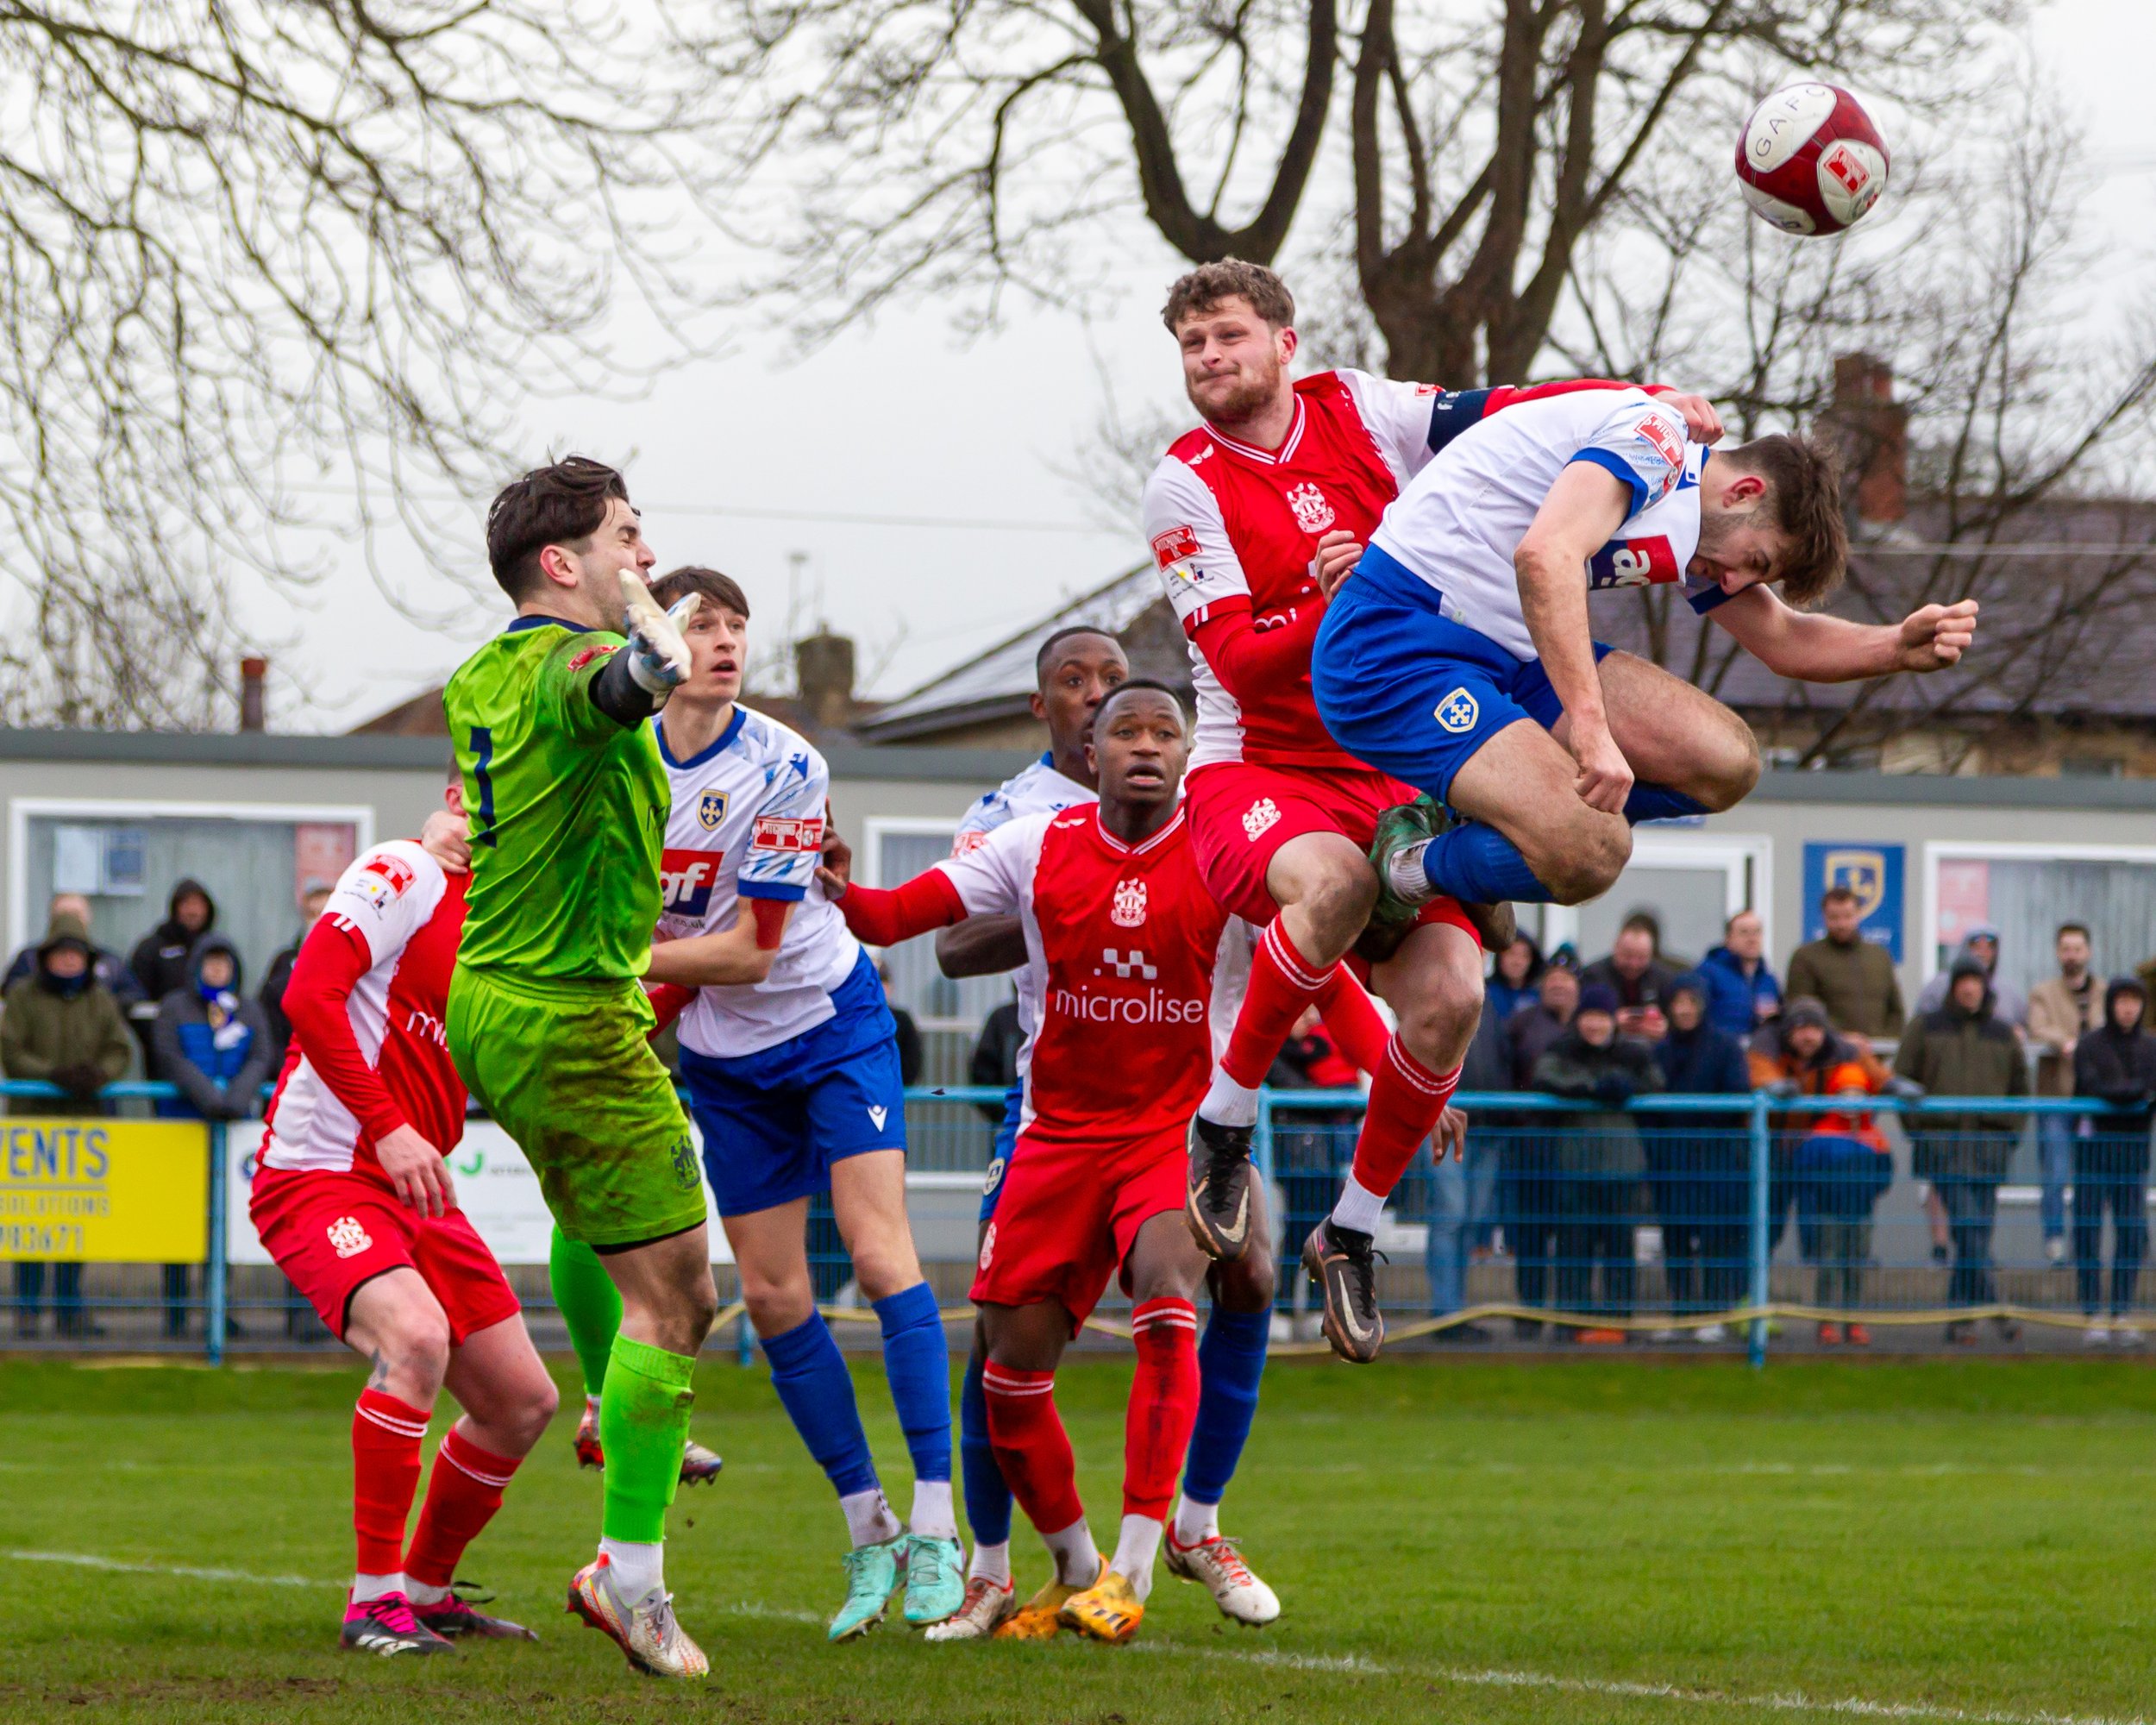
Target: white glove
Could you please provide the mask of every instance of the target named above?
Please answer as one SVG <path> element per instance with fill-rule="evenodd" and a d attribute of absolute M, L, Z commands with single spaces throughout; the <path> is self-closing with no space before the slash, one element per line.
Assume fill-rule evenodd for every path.
<path fill-rule="evenodd" d="M 669 609 L 661 611 L 640 574 L 624 568 L 620 576 L 624 610 L 623 632 L 628 641 L 630 676 L 648 693 L 662 699 L 691 674 L 691 657 L 682 630 L 699 607 L 701 596 L 691 592 Z"/>

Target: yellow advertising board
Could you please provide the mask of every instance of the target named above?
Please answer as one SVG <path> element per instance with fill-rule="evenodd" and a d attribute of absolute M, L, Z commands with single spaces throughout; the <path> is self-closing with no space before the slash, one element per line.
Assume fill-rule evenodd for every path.
<path fill-rule="evenodd" d="M 208 1132 L 202 1122 L 19 1118 L 0 1119 L 0 1260 L 187 1263 L 203 1261 L 208 1233 Z"/>

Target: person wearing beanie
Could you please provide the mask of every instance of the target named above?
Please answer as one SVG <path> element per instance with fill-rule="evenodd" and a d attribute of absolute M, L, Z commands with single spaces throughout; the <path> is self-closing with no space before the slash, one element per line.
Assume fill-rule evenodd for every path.
<path fill-rule="evenodd" d="M 1721 1311 L 1739 1303 L 1745 1266 L 1745 1219 L 1749 1157 L 1748 1124 L 1743 1113 L 1653 1116 L 1643 1122 L 1651 1189 L 1662 1232 L 1665 1281 L 1673 1314 Z M 1748 1095 L 1751 1085 L 1745 1051 L 1736 1038 L 1710 1020 L 1712 987 L 1703 974 L 1681 974 L 1670 986 L 1665 1006 L 1669 1030 L 1654 1049 L 1668 1093 Z M 1710 1344 L 1727 1338 L 1723 1325 L 1701 1327 L 1695 1338 Z"/>
<path fill-rule="evenodd" d="M 2133 1305 L 2147 1238 L 2147 1199 L 2152 1119 L 2156 1117 L 2156 1037 L 2147 1028 L 2147 993 L 2137 976 L 2120 976 L 2106 988 L 2102 1026 L 2077 1038 L 2073 1056 L 2075 1095 L 2106 1102 L 2117 1113 L 2079 1118 L 2072 1150 L 2074 1257 L 2080 1306 L 2092 1327 L 2084 1333 L 2089 1345 L 2140 1347 L 2143 1333 L 2122 1323 Z M 2102 1327 L 2102 1233 L 2107 1207 L 2114 1226 L 2109 1315 L 2116 1329 Z"/>
<path fill-rule="evenodd" d="M 2021 1117 L 2009 1113 L 1914 1113 L 1906 1117 L 1915 1177 L 1930 1181 L 1945 1210 L 1952 1255 L 1947 1295 L 1950 1306 L 1993 1304 L 1997 1296 L 1990 1259 L 1998 1191 L 2020 1134 Z M 1915 1016 L 1904 1033 L 1895 1063 L 1895 1074 L 1932 1095 L 1969 1097 L 2018 1097 L 2028 1094 L 2028 1071 L 2017 1034 L 1996 1014 L 1989 969 L 1979 956 L 1965 952 L 1952 965 L 1941 1006 Z M 1957 1320 L 1947 1326 L 1947 1340 L 1966 1346 L 1977 1339 L 1972 1323 Z M 2002 1339 L 2014 1339 L 2019 1326 L 2002 1315 L 1996 1320 Z"/>
<path fill-rule="evenodd" d="M 1507 1132 L 1501 1145 L 1504 1227 L 1514 1261 L 1515 1302 L 1523 1308 L 1538 1308 L 1546 1303 L 1557 1258 L 1562 1186 L 1557 1170 L 1556 1144 L 1546 1117 L 1526 1116 L 1517 1131 Z M 1535 1070 L 1542 1057 L 1572 1025 L 1580 994 L 1576 955 L 1562 947 L 1548 960 L 1538 984 L 1536 1003 L 1515 1013 L 1504 1029 L 1514 1090 L 1536 1089 Z M 1514 1319 L 1514 1333 L 1525 1339 L 1541 1335 L 1541 1321 L 1524 1315 Z"/>
<path fill-rule="evenodd" d="M 1864 1273 L 1871 1254 L 1873 1208 L 1892 1180 L 1891 1154 L 1870 1112 L 1858 1106 L 1815 1116 L 1796 1153 L 1795 1168 L 1809 1259 L 1816 1268 L 1815 1304 L 1826 1313 L 1854 1313 L 1861 1308 Z M 1851 1061 L 1831 1070 L 1827 1082 L 1830 1094 L 1859 1105 L 1880 1088 L 1875 1070 Z M 1821 1346 L 1871 1345 L 1870 1332 L 1858 1319 L 1821 1316 L 1816 1338 Z"/>
<path fill-rule="evenodd" d="M 1779 1017 L 1761 1027 L 1751 1044 L 1748 1059 L 1752 1086 L 1779 1100 L 1830 1094 L 1830 1079 L 1838 1068 L 1853 1063 L 1864 1067 L 1875 1091 L 1887 1087 L 1891 1075 L 1861 1038 L 1837 1034 L 1831 1026 L 1826 1004 L 1814 995 L 1791 994 Z M 1771 1155 L 1770 1251 L 1780 1244 L 1792 1206 L 1802 1207 L 1794 1170 L 1796 1157 L 1814 1121 L 1807 1115 L 1783 1113 L 1774 1117 Z M 1808 1261 L 1816 1256 L 1817 1243 L 1800 1213 L 1800 1246 Z"/>

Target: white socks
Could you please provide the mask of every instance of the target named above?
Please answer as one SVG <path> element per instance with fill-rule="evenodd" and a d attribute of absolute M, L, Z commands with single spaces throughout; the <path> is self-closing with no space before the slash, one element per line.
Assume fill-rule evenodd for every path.
<path fill-rule="evenodd" d="M 1388 858 L 1387 866 L 1388 885 L 1395 894 L 1411 902 L 1420 903 L 1434 896 L 1426 865 L 1425 856 L 1429 841 L 1426 839 L 1393 853 Z"/>
<path fill-rule="evenodd" d="M 912 1507 L 911 1531 L 924 1537 L 952 1540 L 957 1537 L 951 1481 L 916 1480 Z"/>
<path fill-rule="evenodd" d="M 609 1559 L 617 1593 L 623 1601 L 632 1605 L 655 1590 L 663 1590 L 663 1544 L 621 1541 L 602 1537 L 599 1550 Z"/>
<path fill-rule="evenodd" d="M 392 1593 L 400 1593 L 405 1590 L 405 1579 L 400 1572 L 384 1575 L 356 1574 L 351 1593 L 352 1603 L 363 1603 Z"/>
<path fill-rule="evenodd" d="M 847 1523 L 851 1545 L 856 1547 L 887 1541 L 904 1531 L 880 1488 L 874 1488 L 842 1496 L 838 1501 Z"/>
<path fill-rule="evenodd" d="M 1206 1096 L 1200 1105 L 1199 1113 L 1206 1120 L 1222 1126 L 1254 1127 L 1257 1118 L 1259 1090 L 1238 1083 L 1216 1063 Z"/>
<path fill-rule="evenodd" d="M 1090 1586 L 1099 1577 L 1099 1552 L 1086 1523 L 1082 1519 L 1061 1531 L 1043 1535 L 1044 1541 L 1055 1559 L 1057 1579 L 1063 1584 L 1081 1587 Z"/>
<path fill-rule="evenodd" d="M 1386 1197 L 1369 1191 L 1360 1184 L 1351 1173 L 1345 1179 L 1340 1196 L 1331 1214 L 1331 1220 L 1340 1227 L 1368 1234 L 1375 1234 L 1385 1208 Z"/>
<path fill-rule="evenodd" d="M 1127 1514 L 1122 1519 L 1119 1541 L 1110 1566 L 1129 1583 L 1141 1603 L 1150 1594 L 1163 1524 L 1161 1519 Z"/>
<path fill-rule="evenodd" d="M 1008 1540 L 994 1545 L 975 1544 L 968 1571 L 968 1579 L 979 1579 L 1008 1588 L 1012 1584 Z"/>
<path fill-rule="evenodd" d="M 404 1589 L 410 1602 L 416 1606 L 428 1606 L 436 1604 L 449 1597 L 452 1590 L 449 1587 L 437 1587 L 407 1578 Z"/>
<path fill-rule="evenodd" d="M 1219 1533 L 1219 1504 L 1199 1504 L 1186 1494 L 1180 1496 L 1175 1517 L 1175 1538 L 1177 1544 L 1187 1548 L 1198 1545 Z"/>

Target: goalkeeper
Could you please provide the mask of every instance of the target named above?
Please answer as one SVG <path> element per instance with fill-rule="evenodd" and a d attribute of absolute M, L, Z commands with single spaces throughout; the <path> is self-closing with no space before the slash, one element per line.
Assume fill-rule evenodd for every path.
<path fill-rule="evenodd" d="M 695 599 L 672 617 L 657 608 L 641 577 L 655 561 L 617 472 L 573 456 L 517 479 L 495 499 L 487 518 L 488 561 L 518 613 L 506 631 L 475 652 L 450 679 L 443 699 L 470 821 L 468 913 L 448 1006 L 450 1053 L 472 1094 L 523 1149 L 561 1233 L 596 1251 L 621 1297 L 623 1317 L 607 1363 L 599 1408 L 606 1466 L 600 1552 L 571 1582 L 568 1609 L 613 1638 L 636 1667 L 660 1676 L 702 1676 L 706 1657 L 674 1620 L 661 1572 L 664 1528 L 687 1439 L 694 1358 L 716 1315 L 699 1162 L 668 1076 L 646 1042 L 654 1018 L 641 982 L 660 909 L 661 845 L 671 795 L 649 720 L 689 668 L 680 627 Z"/>

